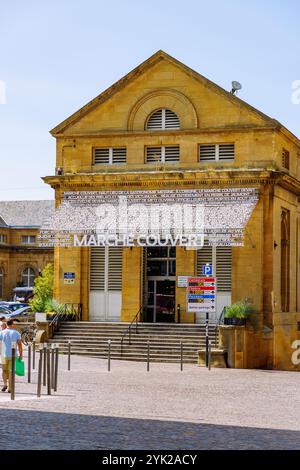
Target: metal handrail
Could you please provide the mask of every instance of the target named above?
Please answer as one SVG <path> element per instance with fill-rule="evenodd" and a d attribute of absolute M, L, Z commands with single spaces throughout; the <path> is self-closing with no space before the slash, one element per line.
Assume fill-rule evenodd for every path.
<path fill-rule="evenodd" d="M 129 334 L 129 344 L 131 344 L 131 329 L 133 325 L 134 322 L 135 324 L 135 331 L 137 335 L 138 325 L 138 319 L 140 315 L 140 314 L 143 310 L 143 305 L 138 311 L 135 316 L 133 320 L 131 322 L 129 326 L 122 336 L 120 341 L 121 353 L 121 357 L 123 353 L 123 342 L 127 334 Z"/>
<path fill-rule="evenodd" d="M 226 308 L 228 307 L 224 306 L 220 315 L 217 323 L 215 327 L 215 330 L 217 330 L 217 329 L 221 324 L 223 318 L 224 320 L 224 316 L 226 311 Z"/>
<path fill-rule="evenodd" d="M 54 317 L 49 324 L 49 329 L 51 332 L 51 336 L 53 336 L 54 332 L 58 330 L 59 329 L 60 317 L 59 319 L 60 315 L 58 312 Z"/>
<path fill-rule="evenodd" d="M 81 321 L 82 317 L 82 304 L 80 304 L 68 303 L 64 304 L 64 312 L 65 316 L 67 316 L 67 312 L 66 314 L 67 308 L 69 308 L 71 309 L 71 314 L 74 315 L 75 315 L 75 321 Z M 77 307 L 74 307 L 75 306 Z"/>
<path fill-rule="evenodd" d="M 216 324 L 215 329 L 215 342 L 217 342 L 217 330 L 218 328 L 221 324 L 222 320 L 224 317 L 226 310 L 227 307 L 223 307 L 223 309 Z"/>
<path fill-rule="evenodd" d="M 217 334 L 217 330 L 220 325 L 221 325 L 222 321 L 223 319 L 224 321 L 224 316 L 226 312 L 226 308 L 228 307 L 223 307 L 223 309 L 219 317 L 219 319 L 216 324 L 215 329 L 215 335 Z"/>
<path fill-rule="evenodd" d="M 56 323 L 57 323 L 59 315 L 60 314 L 56 314 L 53 318 L 49 324 L 49 327 L 51 327 Z"/>

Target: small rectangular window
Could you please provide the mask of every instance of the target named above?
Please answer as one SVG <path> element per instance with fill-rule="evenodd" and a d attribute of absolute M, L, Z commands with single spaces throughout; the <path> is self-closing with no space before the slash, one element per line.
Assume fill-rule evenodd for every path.
<path fill-rule="evenodd" d="M 290 152 L 283 148 L 282 151 L 282 167 L 289 170 L 290 166 Z"/>
<path fill-rule="evenodd" d="M 222 161 L 226 162 L 234 161 L 235 155 L 235 147 L 233 143 L 225 144 L 201 144 L 199 147 L 199 161 L 204 163 L 207 162 Z"/>
<path fill-rule="evenodd" d="M 7 235 L 4 234 L 0 234 L 0 244 L 6 244 L 7 242 Z"/>
<path fill-rule="evenodd" d="M 218 151 L 219 161 L 233 161 L 234 159 L 234 144 L 219 144 L 218 147 Z"/>
<path fill-rule="evenodd" d="M 126 149 L 125 147 L 123 148 L 113 148 L 112 151 L 112 163 L 115 164 L 122 164 L 126 163 Z"/>
<path fill-rule="evenodd" d="M 214 145 L 200 145 L 200 153 L 199 158 L 201 162 L 205 162 L 214 161 L 216 160 L 216 146 Z"/>
<path fill-rule="evenodd" d="M 165 151 L 165 162 L 168 163 L 178 162 L 180 158 L 179 151 L 179 146 L 167 146 L 169 147 L 164 147 Z"/>
<path fill-rule="evenodd" d="M 126 163 L 126 153 L 127 155 L 126 147 L 117 147 L 115 148 L 95 148 L 94 151 L 94 162 L 93 160 L 94 165 L 108 165 L 117 164 L 117 165 Z"/>
<path fill-rule="evenodd" d="M 147 147 L 146 150 L 146 163 L 174 163 L 179 162 L 180 158 L 180 147 L 178 146 L 158 146 L 156 147 Z"/>
<path fill-rule="evenodd" d="M 24 235 L 26 236 L 22 236 L 22 244 L 35 244 L 36 242 L 36 237 L 31 235 Z"/>

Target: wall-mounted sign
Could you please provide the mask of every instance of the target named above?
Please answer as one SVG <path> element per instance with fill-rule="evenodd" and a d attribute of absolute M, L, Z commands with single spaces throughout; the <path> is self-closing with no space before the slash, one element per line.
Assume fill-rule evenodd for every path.
<path fill-rule="evenodd" d="M 56 209 L 54 214 L 43 226 L 40 231 L 39 242 L 41 246 L 67 246 L 82 247 L 105 246 L 164 246 L 168 243 L 172 246 L 181 246 L 194 248 L 202 247 L 205 239 L 212 245 L 219 246 L 230 246 L 243 245 L 243 231 L 258 200 L 259 195 L 257 188 L 216 188 L 212 189 L 139 190 L 129 191 L 85 191 L 65 192 L 60 206 Z"/>
<path fill-rule="evenodd" d="M 213 269 L 211 264 L 207 263 L 204 265 L 202 265 L 202 274 L 206 276 L 211 276 L 213 273 Z"/>
<path fill-rule="evenodd" d="M 187 311 L 190 312 L 200 313 L 203 312 L 208 312 L 212 313 L 216 311 L 216 277 L 189 277 L 188 281 L 187 292 Z"/>
<path fill-rule="evenodd" d="M 73 272 L 65 272 L 64 275 L 64 284 L 71 285 L 75 283 L 75 273 Z"/>
<path fill-rule="evenodd" d="M 189 276 L 178 276 L 178 280 L 177 283 L 178 287 L 186 288 L 188 286 L 188 282 Z"/>

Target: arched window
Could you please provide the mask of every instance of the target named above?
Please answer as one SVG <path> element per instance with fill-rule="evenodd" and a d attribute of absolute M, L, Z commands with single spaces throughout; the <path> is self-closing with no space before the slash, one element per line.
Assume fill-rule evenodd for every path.
<path fill-rule="evenodd" d="M 177 115 L 172 111 L 168 109 L 159 109 L 151 114 L 146 123 L 146 130 L 167 130 L 180 129 L 180 121 Z"/>
<path fill-rule="evenodd" d="M 28 267 L 29 268 L 25 268 L 22 273 L 22 283 L 24 287 L 33 287 L 34 285 L 34 280 L 36 276 L 34 271 L 32 268 Z"/>
<path fill-rule="evenodd" d="M 0 299 L 3 299 L 4 289 L 4 273 L 2 268 L 0 268 Z"/>

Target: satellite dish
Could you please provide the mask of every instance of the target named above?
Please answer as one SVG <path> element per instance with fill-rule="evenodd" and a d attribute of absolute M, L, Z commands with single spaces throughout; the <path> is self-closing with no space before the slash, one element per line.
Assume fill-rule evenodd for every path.
<path fill-rule="evenodd" d="M 235 81 L 232 81 L 232 88 L 231 93 L 234 94 L 239 90 L 243 89 L 242 88 L 242 86 L 239 82 Z"/>

